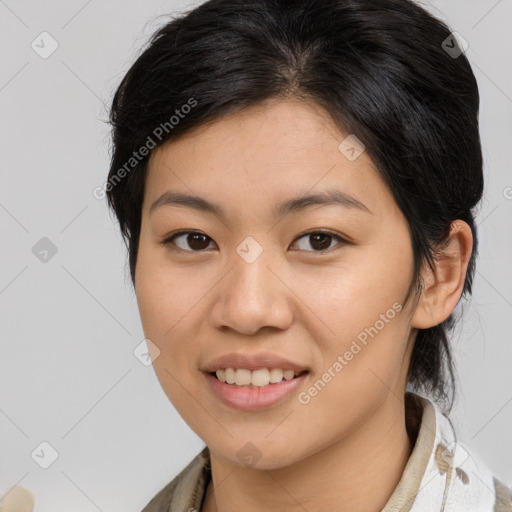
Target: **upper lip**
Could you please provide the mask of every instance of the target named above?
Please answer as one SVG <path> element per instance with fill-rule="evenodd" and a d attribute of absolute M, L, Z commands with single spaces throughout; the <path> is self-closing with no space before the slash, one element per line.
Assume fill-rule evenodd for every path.
<path fill-rule="evenodd" d="M 257 353 L 252 355 L 239 353 L 231 353 L 215 358 L 204 366 L 203 371 L 210 373 L 218 369 L 235 368 L 254 370 L 264 368 L 278 368 L 284 370 L 292 370 L 296 372 L 310 370 L 304 366 L 277 355 L 269 353 Z"/>

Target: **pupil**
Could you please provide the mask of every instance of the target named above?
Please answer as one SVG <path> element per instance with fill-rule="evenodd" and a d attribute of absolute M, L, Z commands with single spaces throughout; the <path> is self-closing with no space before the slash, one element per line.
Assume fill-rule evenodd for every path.
<path fill-rule="evenodd" d="M 208 241 L 206 235 L 200 234 L 189 234 L 187 238 L 187 241 L 190 247 L 194 249 L 200 250 L 205 249 L 208 245 Z"/>
<path fill-rule="evenodd" d="M 325 234 L 320 233 L 320 234 L 311 235 L 311 238 L 315 241 L 311 243 L 312 247 L 319 250 L 324 250 L 328 248 L 330 244 L 331 235 Z M 320 244 L 315 244 L 318 240 L 320 240 Z"/>

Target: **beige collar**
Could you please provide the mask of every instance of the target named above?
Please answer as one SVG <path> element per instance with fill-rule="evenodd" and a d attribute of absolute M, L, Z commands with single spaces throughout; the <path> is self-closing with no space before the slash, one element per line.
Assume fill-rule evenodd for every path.
<path fill-rule="evenodd" d="M 445 416 L 434 402 L 415 393 L 407 392 L 405 396 L 406 424 L 408 432 L 414 444 L 412 452 L 403 471 L 402 476 L 382 512 L 491 512 L 512 512 L 512 491 L 497 479 L 478 456 L 471 454 L 463 444 L 459 443 L 450 420 Z M 190 463 L 187 467 L 151 500 L 142 512 L 200 512 L 211 477 L 211 465 L 209 449 L 205 447 Z"/>

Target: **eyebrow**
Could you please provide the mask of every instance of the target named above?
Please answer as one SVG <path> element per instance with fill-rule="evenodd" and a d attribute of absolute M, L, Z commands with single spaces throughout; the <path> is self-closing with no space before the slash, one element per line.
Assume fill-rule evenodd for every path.
<path fill-rule="evenodd" d="M 293 213 L 297 213 L 315 206 L 340 205 L 349 208 L 355 209 L 372 214 L 371 210 L 364 204 L 355 198 L 343 192 L 336 189 L 331 188 L 318 193 L 302 195 L 287 200 L 276 206 L 273 210 L 274 217 L 281 217 Z M 151 204 L 149 211 L 150 216 L 157 208 L 164 206 L 171 205 L 182 206 L 204 212 L 210 213 L 220 217 L 227 218 L 225 211 L 220 205 L 211 202 L 199 196 L 171 191 L 166 191 Z"/>

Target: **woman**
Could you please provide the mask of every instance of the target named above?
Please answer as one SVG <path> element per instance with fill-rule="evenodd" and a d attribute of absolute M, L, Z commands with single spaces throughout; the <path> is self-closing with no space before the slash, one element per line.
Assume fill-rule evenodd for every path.
<path fill-rule="evenodd" d="M 150 501 L 143 511 L 325 511 L 512 511 L 512 493 L 476 455 L 459 443 L 448 416 L 455 394 L 449 335 L 454 323 L 453 311 L 462 297 L 470 293 L 478 244 L 473 212 L 483 193 L 482 159 L 478 123 L 478 86 L 465 55 L 463 42 L 443 23 L 409 0 L 345 0 L 271 1 L 211 0 L 160 28 L 119 85 L 112 104 L 113 153 L 106 194 L 125 238 L 142 322 L 158 380 L 174 406 L 206 446 L 179 475 Z"/>

